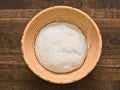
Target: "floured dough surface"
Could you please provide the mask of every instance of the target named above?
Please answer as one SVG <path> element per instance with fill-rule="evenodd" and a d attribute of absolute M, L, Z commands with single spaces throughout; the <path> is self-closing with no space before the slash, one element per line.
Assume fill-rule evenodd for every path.
<path fill-rule="evenodd" d="M 60 73 L 64 73 L 72 71 L 76 69 L 80 68 L 80 67 L 83 63 L 87 53 L 88 45 L 87 40 L 83 33 L 74 25 L 68 23 L 62 22 L 58 22 L 56 23 L 52 23 L 47 25 L 39 32 L 35 42 L 35 50 L 36 56 L 41 65 L 45 68 L 53 72 Z"/>

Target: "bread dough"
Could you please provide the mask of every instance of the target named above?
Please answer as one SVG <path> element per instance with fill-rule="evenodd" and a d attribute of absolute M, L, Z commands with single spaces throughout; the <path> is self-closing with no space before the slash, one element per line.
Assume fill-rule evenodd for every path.
<path fill-rule="evenodd" d="M 79 28 L 72 24 L 64 22 L 57 22 L 55 23 L 51 23 L 47 25 L 42 29 L 41 28 L 40 32 L 39 32 L 35 42 L 35 50 L 36 56 L 41 65 L 48 70 L 52 71 L 53 72 L 60 73 L 64 73 L 72 71 L 76 69 L 80 68 L 84 61 L 87 53 L 88 47 L 87 39 L 86 38 Z"/>

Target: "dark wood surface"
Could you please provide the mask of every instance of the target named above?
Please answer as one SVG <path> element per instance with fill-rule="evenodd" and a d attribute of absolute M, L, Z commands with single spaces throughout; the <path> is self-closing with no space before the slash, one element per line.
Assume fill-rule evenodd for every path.
<path fill-rule="evenodd" d="M 0 90 L 120 90 L 120 0 L 0 0 Z M 102 36 L 103 41 L 103 45 L 102 54 L 99 62 L 96 67 L 88 76 L 83 79 L 71 84 L 61 85 L 53 84 L 45 81 L 39 78 L 35 75 L 30 70 L 25 63 L 21 53 L 21 43 L 20 43 L 23 32 L 25 27 L 32 17 L 37 13 L 43 9 L 55 5 L 67 5 L 75 7 L 82 10 L 92 17 L 95 21 L 100 29 Z"/>

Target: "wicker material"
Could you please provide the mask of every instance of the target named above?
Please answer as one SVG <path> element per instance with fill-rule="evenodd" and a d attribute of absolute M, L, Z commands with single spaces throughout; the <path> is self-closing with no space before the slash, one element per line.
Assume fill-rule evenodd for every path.
<path fill-rule="evenodd" d="M 25 61 L 28 66 L 35 74 L 41 78 L 50 82 L 62 84 L 74 82 L 81 79 L 90 73 L 96 65 L 99 60 L 99 59 L 101 52 L 102 44 L 101 35 L 99 30 L 96 24 L 95 23 L 88 15 L 81 11 L 77 9 L 71 7 L 65 6 L 53 6 L 55 7 L 51 7 L 40 12 L 31 20 L 25 29 L 22 39 L 22 48 L 23 56 L 25 60 Z M 58 22 L 63 21 L 61 22 L 66 22 L 71 23 L 79 27 L 83 32 L 86 36 L 88 40 L 89 44 L 89 50 L 85 61 L 82 67 L 76 70 L 69 73 L 59 74 L 51 72 L 42 67 L 38 61 L 35 55 L 34 46 L 35 40 L 38 33 L 44 26 L 52 22 L 56 22 L 56 21 Z"/>

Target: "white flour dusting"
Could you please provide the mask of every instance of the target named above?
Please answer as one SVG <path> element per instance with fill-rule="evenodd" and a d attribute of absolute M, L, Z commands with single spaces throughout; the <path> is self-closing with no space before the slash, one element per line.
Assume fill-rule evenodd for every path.
<path fill-rule="evenodd" d="M 58 22 L 56 23 L 52 23 L 47 25 L 39 32 L 35 42 L 35 50 L 36 56 L 38 60 L 41 64 L 42 66 L 51 71 L 59 73 L 64 73 L 72 71 L 76 69 L 80 68 L 83 63 L 87 53 L 88 45 L 87 40 L 83 33 L 74 25 L 68 23 L 62 22 Z"/>

